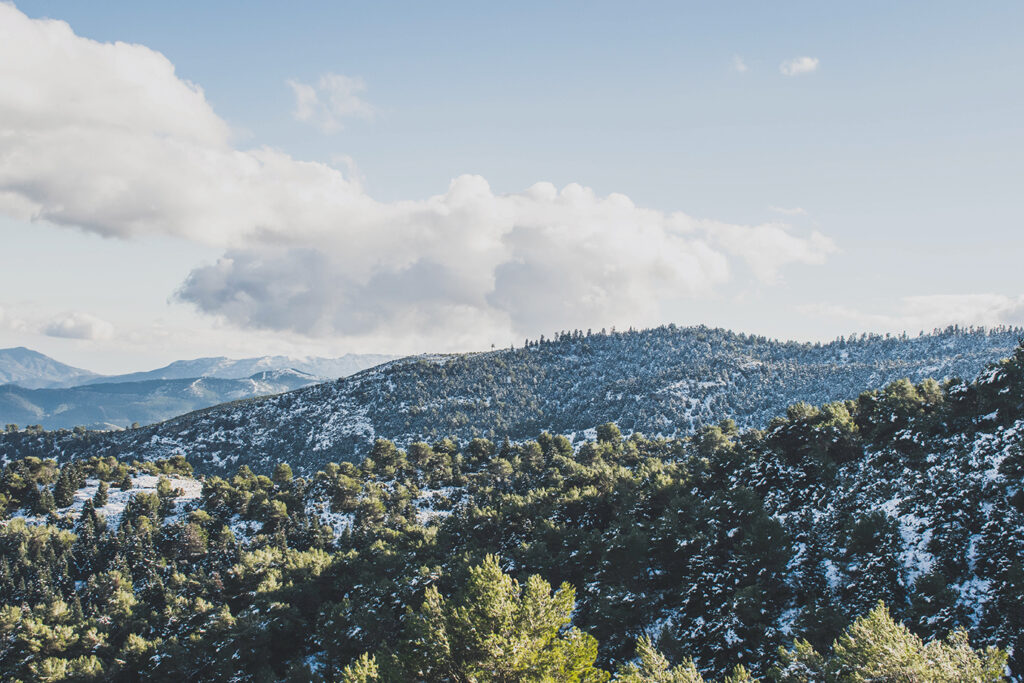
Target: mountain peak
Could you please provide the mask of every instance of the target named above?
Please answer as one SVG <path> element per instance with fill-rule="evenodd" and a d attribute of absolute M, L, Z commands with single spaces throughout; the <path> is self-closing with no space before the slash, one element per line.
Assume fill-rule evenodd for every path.
<path fill-rule="evenodd" d="M 37 351 L 22 346 L 0 349 L 0 384 L 17 384 L 26 388 L 39 388 L 62 387 L 80 384 L 98 376 L 97 373 L 65 364 Z"/>

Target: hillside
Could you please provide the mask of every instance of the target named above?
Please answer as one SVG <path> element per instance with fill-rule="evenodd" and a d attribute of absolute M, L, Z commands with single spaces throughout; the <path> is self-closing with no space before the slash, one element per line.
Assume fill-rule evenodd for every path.
<path fill-rule="evenodd" d="M 774 671 L 779 680 L 1003 680 L 1001 654 L 967 646 L 1012 649 L 1008 667 L 1017 681 L 1024 673 L 1024 353 L 1022 347 L 969 382 L 900 381 L 826 405 L 795 404 L 761 430 L 738 431 L 728 420 L 681 439 L 624 438 L 613 425 L 600 425 L 596 438 L 573 447 L 566 438 L 541 433 L 534 441 L 501 445 L 485 440 L 412 444 L 404 450 L 378 440 L 357 463 L 330 464 L 306 478 L 281 465 L 268 478 L 243 467 L 231 478 L 207 477 L 197 498 L 185 459 L 131 465 L 108 458 L 64 465 L 32 459 L 7 464 L 1 479 L 0 670 L 6 678 L 96 679 L 231 680 L 448 681 L 466 671 L 558 665 L 550 657 L 566 656 L 593 681 L 645 682 L 719 680 L 740 664 L 757 676 Z M 556 630 L 538 645 L 536 626 L 519 627 L 520 610 Z M 648 677 L 624 667 L 638 646 Z M 494 633 L 490 647 L 459 645 Z M 851 636 L 840 649 L 830 645 L 844 630 Z M 669 678 L 668 662 L 680 664 L 677 678 Z M 105 498 L 94 502 L 102 482 L 109 482 Z M 847 678 L 825 677 L 843 667 Z M 523 649 L 537 658 L 519 661 Z"/>
<path fill-rule="evenodd" d="M 475 354 L 411 357 L 379 366 L 347 378 L 267 398 L 218 406 L 147 427 L 116 434 L 7 434 L 0 436 L 0 457 L 9 459 L 31 455 L 62 458 L 100 455 L 152 459 L 183 453 L 203 472 L 228 471 L 243 463 L 263 472 L 283 458 L 304 472 L 314 471 L 328 461 L 351 461 L 377 437 L 391 439 L 400 444 L 449 436 L 524 439 L 543 431 L 581 436 L 598 425 L 612 420 L 624 431 L 656 435 L 685 434 L 729 416 L 742 427 L 761 427 L 797 400 L 819 403 L 840 399 L 903 377 L 918 381 L 925 378 L 972 377 L 986 364 L 1011 352 L 1022 330 L 974 331 L 952 330 L 913 338 L 865 336 L 823 344 L 782 342 L 715 329 L 670 327 L 636 332 L 562 335 L 557 341 L 534 342 L 529 347 Z"/>
<path fill-rule="evenodd" d="M 276 394 L 317 383 L 321 379 L 295 370 L 263 371 L 245 379 L 202 378 L 90 384 L 65 388 L 26 389 L 12 384 L 0 386 L 0 420 L 3 424 L 40 425 L 46 429 L 70 429 L 80 425 L 92 429 L 125 428 L 136 422 L 145 424 L 159 421 L 211 405 L 247 398 Z"/>
<path fill-rule="evenodd" d="M 36 351 L 22 347 L 0 349 L 0 385 L 13 383 L 26 388 L 64 387 L 82 383 L 97 377 L 96 373 L 67 365 Z"/>

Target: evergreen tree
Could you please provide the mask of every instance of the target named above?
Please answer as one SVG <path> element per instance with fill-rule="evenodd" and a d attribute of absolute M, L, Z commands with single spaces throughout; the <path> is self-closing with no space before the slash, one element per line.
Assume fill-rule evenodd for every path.
<path fill-rule="evenodd" d="M 96 508 L 104 507 L 108 501 L 108 484 L 104 481 L 100 481 L 96 492 L 93 498 L 93 506 Z"/>
<path fill-rule="evenodd" d="M 375 657 L 364 653 L 357 660 L 353 662 L 344 669 L 341 674 L 341 683 L 374 683 L 381 680 L 378 666 Z"/>
<path fill-rule="evenodd" d="M 272 478 L 275 483 L 279 485 L 284 485 L 288 483 L 292 480 L 293 476 L 292 468 L 286 463 L 282 462 L 275 467 Z"/>
<path fill-rule="evenodd" d="M 34 512 L 38 515 L 45 515 L 53 511 L 56 507 L 54 497 L 50 490 L 46 485 L 37 490 Z"/>
<path fill-rule="evenodd" d="M 64 467 L 61 471 L 55 484 L 54 489 L 54 497 L 56 506 L 62 508 L 72 505 L 76 488 L 74 484 L 73 476 L 68 467 Z"/>
<path fill-rule="evenodd" d="M 692 660 L 687 660 L 682 664 L 672 668 L 668 661 L 654 646 L 651 640 L 645 636 L 638 639 L 636 647 L 636 655 L 639 662 L 626 664 L 618 670 L 614 680 L 621 683 L 704 683 L 704 679 L 697 670 Z"/>
<path fill-rule="evenodd" d="M 887 608 L 880 602 L 870 613 L 857 619 L 833 645 L 832 652 L 827 656 L 820 655 L 806 641 L 798 640 L 792 650 L 780 649 L 780 663 L 772 672 L 773 679 L 786 683 L 878 681 L 919 681 L 933 683 L 958 683 L 962 681 L 993 683 L 1006 680 L 1003 673 L 1007 658 L 1006 652 L 991 647 L 982 652 L 972 650 L 965 631 L 957 630 L 950 633 L 944 641 L 934 640 L 926 643 L 892 618 Z"/>
<path fill-rule="evenodd" d="M 597 655 L 597 640 L 569 626 L 575 602 L 573 588 L 566 583 L 552 593 L 551 586 L 537 575 L 531 576 L 523 586 L 502 571 L 495 556 L 487 556 L 482 564 L 471 568 L 466 586 L 456 601 L 447 601 L 433 586 L 427 589 L 423 604 L 411 623 L 412 636 L 404 662 L 412 677 L 430 682 L 454 680 L 473 681 L 558 681 L 586 683 L 606 681 L 609 674 L 593 666 Z"/>

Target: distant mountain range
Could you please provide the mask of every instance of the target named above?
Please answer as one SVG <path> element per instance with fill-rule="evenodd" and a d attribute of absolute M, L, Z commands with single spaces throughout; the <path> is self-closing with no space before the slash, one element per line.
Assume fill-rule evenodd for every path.
<path fill-rule="evenodd" d="M 224 357 L 215 357 L 176 361 L 164 367 L 149 371 L 109 376 L 99 376 L 84 382 L 89 384 L 134 382 L 156 380 L 174 380 L 196 378 L 244 379 L 263 372 L 282 370 L 293 370 L 321 379 L 335 379 L 348 376 L 362 370 L 394 359 L 394 356 L 379 354 L 348 354 L 335 358 L 299 358 L 284 356 L 269 356 L 241 359 L 231 359 Z"/>
<path fill-rule="evenodd" d="M 96 373 L 61 363 L 43 354 L 24 347 L 0 349 L 0 384 L 14 384 L 29 389 L 60 387 L 82 384 L 101 375 Z"/>
<path fill-rule="evenodd" d="M 322 378 L 292 370 L 274 370 L 255 374 L 246 379 L 224 379 L 213 377 L 122 382 L 106 382 L 63 388 L 26 389 L 15 385 L 0 385 L 0 422 L 27 425 L 39 424 L 48 429 L 84 426 L 93 429 L 113 429 L 125 427 L 134 423 L 149 424 L 204 407 L 236 400 L 280 393 L 320 382 Z"/>
<path fill-rule="evenodd" d="M 134 423 L 149 424 L 220 403 L 279 393 L 348 375 L 394 358 L 378 354 L 349 354 L 336 358 L 298 358 L 271 356 L 236 360 L 222 357 L 177 361 L 156 370 L 118 375 L 103 375 L 64 364 L 36 351 L 21 347 L 0 350 L 0 424 L 41 425 L 48 430 L 81 426 L 93 429 L 126 428 Z"/>
<path fill-rule="evenodd" d="M 745 427 L 762 427 L 798 400 L 818 404 L 845 398 L 901 378 L 973 378 L 986 364 L 1011 355 L 1023 330 L 968 331 L 957 329 L 917 337 L 859 336 L 823 344 L 784 342 L 717 329 L 666 327 L 635 332 L 585 335 L 578 332 L 522 348 L 482 353 L 411 357 L 383 364 L 343 379 L 272 396 L 208 408 L 155 425 L 113 434 L 7 434 L 0 436 L 0 459 L 36 456 L 65 458 L 98 455 L 151 459 L 184 453 L 199 471 L 229 471 L 244 463 L 261 472 L 282 459 L 308 473 L 331 461 L 352 460 L 378 437 L 405 445 L 412 441 L 483 436 L 496 440 L 529 438 L 543 431 L 581 436 L 604 422 L 615 421 L 623 431 L 665 436 L 685 434 L 728 417 Z"/>

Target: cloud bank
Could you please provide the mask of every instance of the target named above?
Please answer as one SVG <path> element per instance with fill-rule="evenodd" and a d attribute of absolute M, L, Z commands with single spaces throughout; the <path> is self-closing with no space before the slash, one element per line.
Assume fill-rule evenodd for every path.
<path fill-rule="evenodd" d="M 167 235 L 223 248 L 223 257 L 186 275 L 176 298 L 236 325 L 312 335 L 441 335 L 463 339 L 477 329 L 481 339 L 514 339 L 562 328 L 663 322 L 680 300 L 707 295 L 739 277 L 773 283 L 789 265 L 822 263 L 835 246 L 820 232 L 799 233 L 786 224 L 734 225 L 639 207 L 623 194 L 598 195 L 584 186 L 538 183 L 517 194 L 496 193 L 481 176 L 459 176 L 442 192 L 425 200 L 378 202 L 336 167 L 303 161 L 271 148 L 236 149 L 229 126 L 213 112 L 199 87 L 178 78 L 170 60 L 142 45 L 101 43 L 77 36 L 65 22 L 30 19 L 10 5 L 0 4 L 0 203 L 0 211 L 22 219 L 74 227 L 122 240 Z M 362 83 L 331 75 L 313 86 L 294 83 L 298 114 L 319 125 L 366 112 L 358 96 Z"/>
<path fill-rule="evenodd" d="M 111 323 L 86 313 L 78 312 L 71 312 L 55 317 L 43 326 L 41 331 L 47 336 L 64 338 L 94 340 L 111 339 L 114 334 L 114 327 Z"/>

